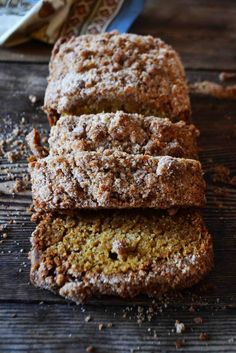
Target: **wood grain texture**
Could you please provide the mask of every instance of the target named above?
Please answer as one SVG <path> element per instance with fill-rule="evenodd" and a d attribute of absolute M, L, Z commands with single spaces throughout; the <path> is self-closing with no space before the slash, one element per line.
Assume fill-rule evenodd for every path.
<path fill-rule="evenodd" d="M 195 314 L 191 313 L 184 307 L 178 309 L 171 307 L 164 308 L 162 312 L 158 312 L 152 322 L 144 322 L 140 326 L 137 322 L 137 307 L 128 314 L 127 318 L 123 318 L 125 306 L 113 307 L 96 306 L 96 311 L 93 306 L 87 306 L 85 311 L 74 305 L 60 305 L 16 304 L 11 303 L 0 306 L 0 337 L 5 338 L 0 341 L 0 351 L 6 353 L 20 352 L 29 353 L 79 353 L 86 352 L 86 347 L 92 344 L 95 352 L 106 353 L 120 353 L 141 352 L 149 353 L 160 352 L 176 352 L 175 343 L 177 339 L 185 340 L 181 351 L 188 352 L 235 352 L 235 334 L 236 316 L 235 310 L 230 309 L 218 310 L 211 309 L 211 314 L 204 308 L 199 308 Z M 186 325 L 186 332 L 182 334 L 175 334 L 175 320 L 182 322 Z M 208 332 L 210 341 L 203 342 L 198 339 L 202 332 Z M 203 320 L 203 324 L 197 325 L 193 319 L 200 316 Z M 101 322 L 105 326 L 100 332 L 98 326 Z M 89 314 L 92 320 L 85 323 L 85 319 Z M 106 327 L 109 322 L 114 323 L 112 328 Z"/>

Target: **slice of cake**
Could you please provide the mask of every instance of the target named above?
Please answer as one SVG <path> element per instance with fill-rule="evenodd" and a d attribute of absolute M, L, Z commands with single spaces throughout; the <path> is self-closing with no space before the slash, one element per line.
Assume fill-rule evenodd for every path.
<path fill-rule="evenodd" d="M 42 159 L 34 160 L 29 163 L 29 169 L 31 176 L 33 201 L 36 211 L 71 211 L 82 208 L 155 208 L 188 207 L 200 207 L 204 205 L 205 198 L 204 194 L 205 184 L 202 174 L 201 164 L 196 160 L 176 158 L 168 156 L 156 157 L 145 155 L 132 155 L 122 152 L 113 152 L 105 151 L 104 153 L 96 152 L 75 152 L 67 155 L 57 156 L 50 155 Z"/>
<path fill-rule="evenodd" d="M 160 156 L 167 155 L 175 157 L 193 158 L 197 158 L 197 146 L 196 139 L 200 132 L 192 125 L 188 125 L 182 121 L 173 124 L 169 119 L 160 118 L 152 116 L 148 117 L 136 114 L 129 114 L 119 111 L 115 113 L 105 113 L 77 116 L 62 116 L 58 121 L 56 125 L 51 128 L 49 142 L 50 150 L 50 154 L 59 155 L 67 154 L 77 151 L 95 151 L 102 152 L 108 149 L 114 151 L 115 150 L 132 154 L 149 154 L 153 156 Z"/>
<path fill-rule="evenodd" d="M 184 70 L 178 55 L 171 47 L 158 38 L 131 34 L 119 34 L 115 32 L 96 35 L 84 35 L 77 37 L 73 37 L 66 41 L 66 37 L 61 39 L 55 44 L 50 63 L 48 85 L 45 95 L 44 108 L 52 125 L 63 114 L 77 115 L 104 112 L 115 112 L 119 110 L 132 113 L 138 113 L 163 117 L 167 117 L 174 121 L 183 120 L 188 120 L 190 113 L 190 105 Z"/>
<path fill-rule="evenodd" d="M 145 211 L 90 211 L 84 212 L 73 218 L 64 216 L 46 216 L 38 225 L 31 238 L 32 248 L 30 253 L 31 267 L 31 280 L 37 286 L 51 290 L 77 302 L 84 302 L 89 296 L 110 295 L 116 295 L 124 298 L 131 297 L 143 293 L 153 297 L 171 290 L 180 289 L 192 286 L 206 275 L 213 265 L 213 258 L 212 239 L 204 225 L 201 215 L 195 211 L 180 211 L 176 214 L 171 216 L 166 213 L 151 210 Z"/>

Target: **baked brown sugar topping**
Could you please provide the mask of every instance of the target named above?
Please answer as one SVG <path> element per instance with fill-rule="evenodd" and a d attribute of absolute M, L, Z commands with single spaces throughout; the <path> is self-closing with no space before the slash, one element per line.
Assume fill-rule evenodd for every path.
<path fill-rule="evenodd" d="M 205 201 L 205 187 L 201 165 L 197 160 L 197 150 L 196 139 L 199 133 L 193 125 L 189 125 L 190 105 L 184 70 L 178 55 L 173 49 L 158 38 L 113 32 L 97 35 L 86 35 L 58 41 L 53 50 L 49 68 L 50 70 L 44 105 L 52 128 L 49 140 L 49 151 L 40 145 L 40 137 L 35 129 L 28 138 L 35 155 L 28 164 L 31 177 L 34 208 L 41 220 L 31 237 L 31 280 L 37 286 L 49 289 L 80 303 L 92 295 L 117 295 L 123 297 L 133 297 L 141 293 L 155 296 L 171 290 L 186 288 L 196 283 L 212 268 L 213 262 L 212 240 L 204 225 L 201 215 L 194 208 L 203 206 Z"/>
<path fill-rule="evenodd" d="M 168 156 L 154 157 L 147 155 L 132 155 L 122 152 L 113 152 L 105 151 L 104 153 L 94 152 L 78 152 L 63 156 L 49 156 L 30 163 L 29 168 L 31 176 L 33 200 L 36 211 L 43 211 L 72 210 L 83 208 L 155 208 L 188 207 L 194 206 L 199 207 L 203 205 L 205 200 L 204 192 L 205 186 L 200 163 L 196 160 L 176 158 Z"/>
<path fill-rule="evenodd" d="M 149 154 L 155 156 L 169 155 L 174 157 L 197 158 L 197 148 L 196 139 L 199 134 L 198 130 L 192 125 L 188 125 L 184 122 L 173 123 L 168 119 L 160 118 L 152 116 L 148 117 L 137 114 L 129 114 L 119 111 L 115 113 L 106 113 L 76 116 L 62 116 L 58 121 L 56 125 L 51 128 L 49 142 L 50 150 L 50 154 L 57 155 L 63 155 L 78 151 L 93 151 L 102 152 L 108 149 L 114 151 L 115 150 L 132 154 Z"/>
<path fill-rule="evenodd" d="M 204 225 L 201 216 L 196 211 L 182 211 L 173 216 L 155 211 L 138 211 L 134 212 L 126 210 L 124 211 L 110 211 L 84 212 L 73 218 L 69 217 L 45 217 L 37 227 L 32 236 L 32 249 L 30 256 L 32 264 L 31 271 L 31 278 L 36 285 L 54 290 L 76 301 L 82 301 L 88 296 L 94 294 L 114 294 L 124 296 L 133 296 L 143 292 L 153 295 L 177 288 L 187 287 L 196 282 L 206 274 L 212 266 L 213 260 L 211 238 Z"/>
<path fill-rule="evenodd" d="M 119 110 L 163 117 L 167 117 L 174 121 L 181 120 L 187 120 L 190 114 L 190 106 L 184 70 L 178 55 L 171 47 L 158 38 L 150 36 L 143 36 L 132 34 L 119 34 L 115 32 L 96 35 L 85 35 L 71 38 L 67 41 L 60 40 L 54 48 L 50 63 L 50 74 L 46 91 L 44 107 L 52 125 L 63 114 L 77 115 L 104 112 L 115 112 Z"/>

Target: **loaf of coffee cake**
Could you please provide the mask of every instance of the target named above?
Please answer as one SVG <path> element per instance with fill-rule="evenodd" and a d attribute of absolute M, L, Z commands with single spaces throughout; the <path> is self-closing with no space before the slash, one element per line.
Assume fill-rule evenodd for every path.
<path fill-rule="evenodd" d="M 130 114 L 119 111 L 115 113 L 105 113 L 77 116 L 62 116 L 58 121 L 56 125 L 51 128 L 50 136 L 49 140 L 50 154 L 59 155 L 68 154 L 77 151 L 93 151 L 102 152 L 105 150 L 119 151 L 134 154 L 149 154 L 153 156 L 160 156 L 167 155 L 175 157 L 193 158 L 197 158 L 197 146 L 196 139 L 200 132 L 192 125 L 188 125 L 182 121 L 173 124 L 169 119 L 160 118 L 152 116 L 148 117 L 137 114 Z"/>
<path fill-rule="evenodd" d="M 163 117 L 167 117 L 174 121 L 183 120 L 188 120 L 190 113 L 190 105 L 184 70 L 179 57 L 175 50 L 158 38 L 131 34 L 120 34 L 116 32 L 110 32 L 97 35 L 84 35 L 67 39 L 63 38 L 58 41 L 53 50 L 49 68 L 50 72 L 45 97 L 44 108 L 48 115 L 49 121 L 53 125 L 62 114 L 76 115 L 105 112 L 115 112 L 119 110 L 132 113 L 138 113 Z"/>
<path fill-rule="evenodd" d="M 92 296 L 109 295 L 116 295 L 124 298 L 133 297 L 139 294 L 144 293 L 154 297 L 171 290 L 187 288 L 198 282 L 213 267 L 213 258 L 212 239 L 204 225 L 201 215 L 195 211 L 180 211 L 176 214 L 171 216 L 165 213 L 152 210 L 146 211 L 112 211 L 104 210 L 102 211 L 89 211 L 81 213 L 75 217 L 47 215 L 38 225 L 31 238 L 32 248 L 30 253 L 31 265 L 31 280 L 37 286 L 51 290 L 65 297 L 80 303 Z"/>
<path fill-rule="evenodd" d="M 31 175 L 33 202 L 36 210 L 53 211 L 73 210 L 83 208 L 147 208 L 196 207 L 203 206 L 205 198 L 204 193 L 205 185 L 202 174 L 201 164 L 196 160 L 176 158 L 168 156 L 156 157 L 145 155 L 131 155 L 124 152 L 116 152 L 105 151 L 104 153 L 96 152 L 75 152 L 67 155 L 59 156 L 50 155 L 42 159 L 34 160 L 29 163 L 29 170 Z"/>

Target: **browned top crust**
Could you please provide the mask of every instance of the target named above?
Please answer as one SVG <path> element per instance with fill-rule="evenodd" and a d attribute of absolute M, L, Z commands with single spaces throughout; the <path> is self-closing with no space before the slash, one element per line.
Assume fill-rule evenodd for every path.
<path fill-rule="evenodd" d="M 168 119 L 160 118 L 151 116 L 147 117 L 137 114 L 129 114 L 119 111 L 115 113 L 105 113 L 77 116 L 61 116 L 56 125 L 51 128 L 49 142 L 50 150 L 50 154 L 59 155 L 67 154 L 78 151 L 93 151 L 102 152 L 107 149 L 112 150 L 116 150 L 132 154 L 149 154 L 155 156 L 169 155 L 174 157 L 197 158 L 197 150 L 196 137 L 200 134 L 194 125 L 188 125 L 184 122 L 173 123 Z"/>
<path fill-rule="evenodd" d="M 52 112 L 56 115 L 68 114 L 77 115 L 101 112 L 113 112 L 119 110 L 163 117 L 167 117 L 174 121 L 188 119 L 190 112 L 190 105 L 184 70 L 178 55 L 171 47 L 158 38 L 150 36 L 143 36 L 132 34 L 119 34 L 115 32 L 96 35 L 84 35 L 77 37 L 73 37 L 66 42 L 61 41 L 53 52 L 50 64 L 50 73 L 45 98 L 44 108 L 51 117 Z"/>
<path fill-rule="evenodd" d="M 43 288 L 49 289 L 77 302 L 83 302 L 89 297 L 95 295 L 117 295 L 125 298 L 144 293 L 150 296 L 156 296 L 174 289 L 183 289 L 196 283 L 213 267 L 213 256 L 212 239 L 204 225 L 201 215 L 194 211 L 180 211 L 173 216 L 154 211 L 134 212 L 126 210 L 121 212 L 98 211 L 91 214 L 81 213 L 76 217 L 58 217 L 46 216 L 33 233 L 31 238 L 32 248 L 30 253 L 31 265 L 31 279 L 34 284 Z M 119 256 L 114 258 L 115 253 Z"/>
<path fill-rule="evenodd" d="M 194 160 L 174 158 L 169 156 L 157 157 L 146 155 L 130 155 L 123 152 L 108 153 L 106 150 L 103 154 L 98 152 L 78 152 L 63 156 L 51 156 L 29 163 L 32 185 L 33 202 L 36 210 L 52 211 L 61 210 L 70 210 L 82 208 L 140 208 L 159 208 L 203 206 L 204 202 L 204 191 L 205 185 L 202 175 L 202 171 L 200 163 Z"/>

